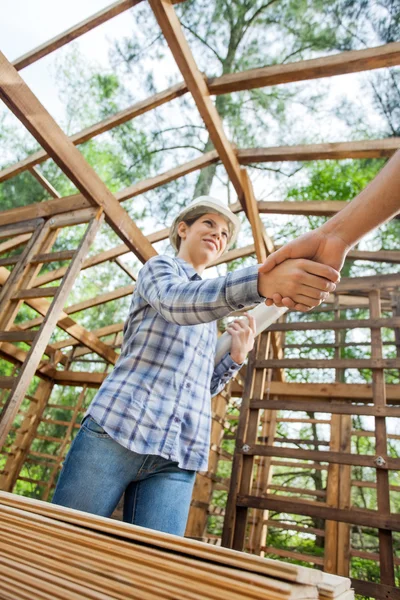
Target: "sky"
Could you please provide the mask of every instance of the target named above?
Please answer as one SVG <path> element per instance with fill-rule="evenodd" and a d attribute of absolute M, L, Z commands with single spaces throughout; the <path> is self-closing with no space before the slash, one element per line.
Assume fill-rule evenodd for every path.
<path fill-rule="evenodd" d="M 0 21 L 0 49 L 7 58 L 12 61 L 34 48 L 96 13 L 111 4 L 110 0 L 70 0 L 66 2 L 56 2 L 48 0 L 2 0 L 8 10 L 2 10 L 2 17 Z M 51 71 L 52 66 L 56 58 L 64 50 L 60 49 L 20 71 L 22 77 L 54 117 L 59 118 L 63 113 L 63 109 L 53 82 Z M 84 55 L 91 59 L 106 65 L 108 61 L 109 40 L 120 35 L 127 35 L 131 29 L 131 18 L 128 11 L 117 16 L 106 23 L 85 34 L 79 38 L 79 47 Z"/>

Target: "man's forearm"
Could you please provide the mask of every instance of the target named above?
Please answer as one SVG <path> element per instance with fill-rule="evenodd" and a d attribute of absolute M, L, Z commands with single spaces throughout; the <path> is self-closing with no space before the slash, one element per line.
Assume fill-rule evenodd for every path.
<path fill-rule="evenodd" d="M 367 187 L 336 215 L 321 227 L 324 233 L 331 233 L 338 236 L 349 246 L 353 246 L 366 234 L 392 217 L 400 211 L 400 150 L 396 153 Z"/>

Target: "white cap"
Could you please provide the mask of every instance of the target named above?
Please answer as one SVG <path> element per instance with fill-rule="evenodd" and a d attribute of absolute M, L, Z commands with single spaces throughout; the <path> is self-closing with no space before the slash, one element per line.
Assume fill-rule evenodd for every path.
<path fill-rule="evenodd" d="M 178 237 L 178 225 L 183 219 L 199 216 L 208 213 L 214 213 L 222 215 L 227 220 L 229 229 L 229 237 L 226 250 L 235 243 L 240 229 L 241 224 L 239 219 L 221 200 L 208 196 L 200 196 L 195 199 L 176 216 L 170 228 L 170 232 L 169 236 L 170 242 L 174 249 L 178 251 L 177 241 Z"/>

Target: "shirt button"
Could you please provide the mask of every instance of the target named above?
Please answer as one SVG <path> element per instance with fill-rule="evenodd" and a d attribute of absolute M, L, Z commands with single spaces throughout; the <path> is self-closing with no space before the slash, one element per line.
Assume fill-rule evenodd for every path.
<path fill-rule="evenodd" d="M 229 372 L 225 372 L 227 373 L 224 373 L 224 376 L 229 376 Z"/>
<path fill-rule="evenodd" d="M 192 388 L 191 387 L 191 383 L 187 382 L 185 384 L 185 388 L 188 389 Z"/>
<path fill-rule="evenodd" d="M 174 417 L 174 422 L 179 423 L 180 421 L 181 420 L 177 417 Z"/>

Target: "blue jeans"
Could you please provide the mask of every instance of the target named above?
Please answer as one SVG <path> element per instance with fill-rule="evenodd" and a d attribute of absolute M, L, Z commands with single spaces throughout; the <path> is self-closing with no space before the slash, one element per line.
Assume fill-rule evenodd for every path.
<path fill-rule="evenodd" d="M 85 418 L 65 460 L 52 501 L 56 504 L 107 517 L 111 515 L 125 491 L 123 520 L 140 526 L 178 535 L 184 535 L 196 472 L 179 468 L 178 463 L 155 455 L 142 455 L 129 450 L 116 442 L 89 416 Z"/>

